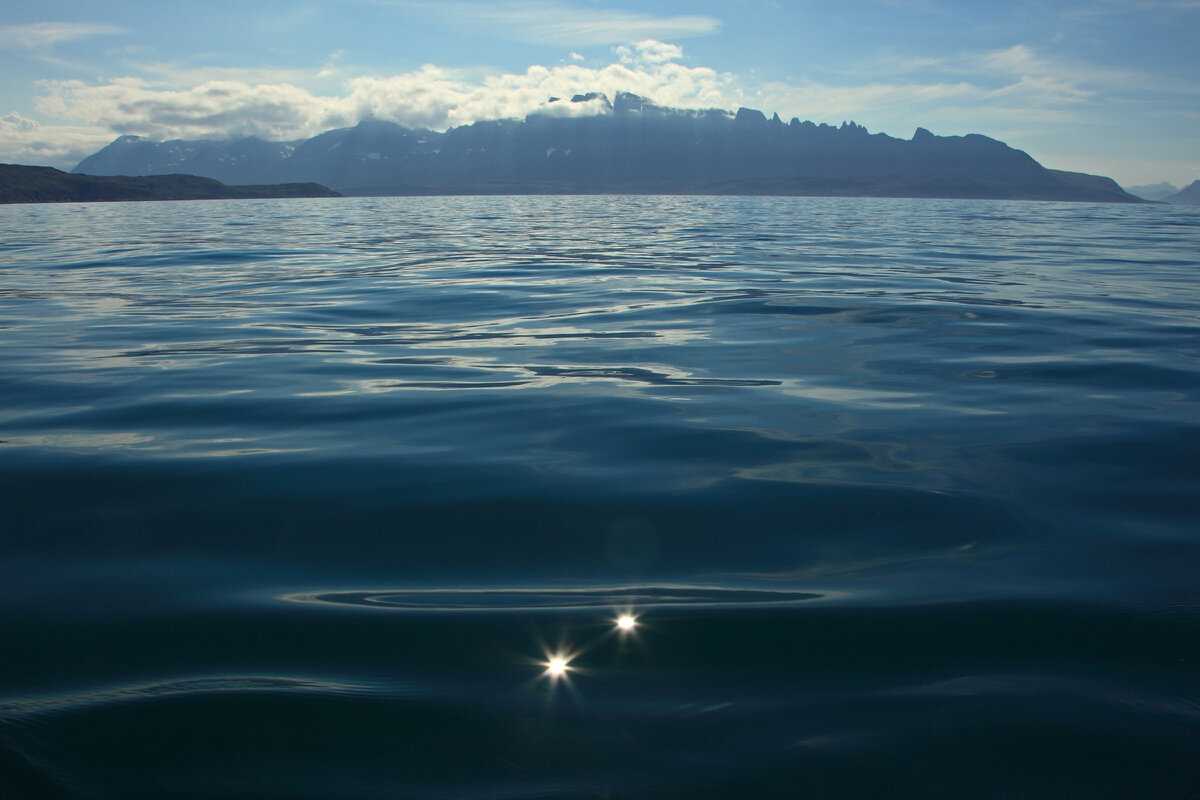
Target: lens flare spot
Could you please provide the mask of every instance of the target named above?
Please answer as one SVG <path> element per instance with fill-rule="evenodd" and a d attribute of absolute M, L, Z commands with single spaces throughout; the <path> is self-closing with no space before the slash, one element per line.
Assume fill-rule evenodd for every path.
<path fill-rule="evenodd" d="M 565 677 L 570 668 L 569 665 L 569 659 L 563 655 L 552 655 L 545 664 L 545 674 L 553 680 Z"/>
<path fill-rule="evenodd" d="M 621 614 L 616 620 L 616 627 L 619 631 L 627 633 L 633 631 L 637 625 L 637 620 L 632 614 Z"/>

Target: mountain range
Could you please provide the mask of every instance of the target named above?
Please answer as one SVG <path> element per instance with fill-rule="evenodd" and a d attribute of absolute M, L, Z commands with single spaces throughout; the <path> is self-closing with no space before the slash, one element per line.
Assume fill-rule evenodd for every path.
<path fill-rule="evenodd" d="M 600 93 L 579 94 L 569 100 L 554 98 L 523 120 L 482 121 L 438 132 L 371 119 L 301 141 L 271 142 L 254 137 L 221 141 L 156 141 L 126 134 L 78 164 L 73 171 L 91 175 L 150 175 L 188 172 L 232 184 L 315 182 L 352 195 L 523 193 L 666 193 L 934 197 L 1143 202 L 1107 178 L 1046 168 L 1025 153 L 984 135 L 937 136 L 919 127 L 910 141 L 872 133 L 852 122 L 836 126 L 769 117 L 757 110 L 679 109 L 660 106 L 645 98 L 622 91 L 612 100 Z"/>
<path fill-rule="evenodd" d="M 1178 192 L 1179 188 L 1167 182 L 1161 182 L 1156 184 L 1140 185 L 1130 185 L 1122 187 L 1128 192 L 1144 199 L 1156 201 L 1161 201 L 1166 197 Z"/>
<path fill-rule="evenodd" d="M 1200 180 L 1196 180 L 1183 189 L 1173 194 L 1161 198 L 1164 202 L 1181 205 L 1200 205 Z"/>

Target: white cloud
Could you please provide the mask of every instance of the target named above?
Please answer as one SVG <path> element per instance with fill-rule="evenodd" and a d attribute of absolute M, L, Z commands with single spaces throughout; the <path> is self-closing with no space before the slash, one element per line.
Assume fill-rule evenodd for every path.
<path fill-rule="evenodd" d="M 651 39 L 636 42 L 632 45 L 622 45 L 614 49 L 623 64 L 662 64 L 667 62 L 681 59 L 683 55 L 682 48 L 677 45 L 665 43 Z"/>
<path fill-rule="evenodd" d="M 598 97 L 590 100 L 582 100 L 578 102 L 566 102 L 566 98 L 555 98 L 555 101 L 542 104 L 537 110 L 539 114 L 555 117 L 566 118 L 575 118 L 597 116 L 608 112 L 611 107 Z"/>
<path fill-rule="evenodd" d="M 0 117 L 0 162 L 69 167 L 106 144 L 112 139 L 111 133 L 101 128 L 86 126 L 44 126 L 15 112 Z"/>
<path fill-rule="evenodd" d="M 600 91 L 612 98 L 621 90 L 640 94 L 669 107 L 735 109 L 742 105 L 819 122 L 856 121 L 874 131 L 907 137 L 919 125 L 941 134 L 983 133 L 1039 155 L 1051 155 L 1046 146 L 1095 134 L 1113 108 L 1125 108 L 1130 118 L 1145 119 L 1146 83 L 1130 72 L 1050 58 L 1025 44 L 988 52 L 895 62 L 910 69 L 890 71 L 891 81 L 872 81 L 867 73 L 843 72 L 830 81 L 796 80 L 746 85 L 739 76 L 685 63 L 682 48 L 653 38 L 615 47 L 608 65 L 571 57 L 551 66 L 534 65 L 520 72 L 454 70 L 432 64 L 398 75 L 363 75 L 333 52 L 322 66 L 309 69 L 183 69 L 167 64 L 142 65 L 144 78 L 124 77 L 99 81 L 41 81 L 36 121 L 16 113 L 0 117 L 0 160 L 70 166 L 119 134 L 132 133 L 159 139 L 255 136 L 275 140 L 300 139 L 370 117 L 439 130 L 484 119 L 521 118 L 531 112 L 575 115 L 598 112 L 598 104 L 547 103 L 548 98 Z M 1181 79 L 1176 86 L 1161 81 L 1154 86 L 1155 101 L 1175 97 L 1169 119 L 1177 122 L 1192 113 L 1199 89 Z M 68 124 L 45 124 L 52 118 Z"/>
<path fill-rule="evenodd" d="M 249 84 L 236 81 L 210 81 L 184 90 L 167 90 L 155 87 L 138 78 L 120 78 L 101 85 L 90 85 L 79 80 L 41 82 L 46 93 L 36 103 L 37 112 L 45 115 L 101 127 L 115 134 L 133 133 L 158 138 L 191 138 L 256 135 L 265 138 L 287 138 L 322 116 L 322 101 L 305 90 L 287 84 Z"/>
<path fill-rule="evenodd" d="M 428 64 L 418 70 L 394 76 L 359 76 L 346 81 L 338 95 L 319 95 L 289 82 L 261 83 L 230 79 L 205 81 L 187 88 L 168 88 L 137 78 L 125 77 L 94 85 L 77 80 L 41 82 L 43 93 L 35 107 L 40 114 L 107 130 L 114 134 L 134 133 L 160 139 L 253 136 L 278 140 L 307 137 L 331 128 L 352 125 L 367 117 L 396 121 L 407 126 L 440 129 L 484 119 L 520 118 L 544 105 L 548 99 L 599 90 L 612 98 L 620 90 L 648 96 L 661 104 L 682 107 L 735 107 L 742 99 L 730 76 L 705 67 L 690 67 L 671 60 L 683 55 L 679 47 L 647 39 L 632 47 L 629 63 L 614 63 L 596 68 L 575 64 L 532 66 L 522 73 L 494 73 L 472 81 L 465 73 Z"/>
<path fill-rule="evenodd" d="M 428 64 L 417 70 L 393 76 L 357 76 L 333 85 L 328 75 L 337 59 L 336 53 L 317 75 L 292 71 L 176 71 L 163 64 L 150 71 L 157 80 L 123 77 L 96 84 L 76 80 L 43 82 L 36 110 L 43 115 L 75 123 L 73 143 L 82 131 L 145 135 L 156 139 L 255 136 L 275 140 L 304 138 L 369 117 L 439 130 L 484 119 L 520 118 L 535 110 L 567 114 L 596 113 L 596 108 L 576 104 L 546 105 L 548 98 L 600 91 L 611 97 L 626 90 L 671 107 L 734 109 L 742 105 L 825 123 L 851 119 L 895 135 L 908 135 L 917 125 L 936 126 L 944 133 L 984 132 L 994 135 L 1028 131 L 1028 125 L 1047 127 L 1074 121 L 1073 107 L 1091 99 L 1091 92 L 1025 47 L 948 59 L 939 73 L 959 80 L 825 84 L 810 81 L 769 83 L 748 94 L 733 75 L 682 63 L 683 51 L 677 44 L 645 39 L 614 48 L 614 62 L 593 68 L 577 62 L 531 67 L 520 73 L 473 74 Z M 10 124 L 6 135 L 11 143 L 21 134 Z M 318 83 L 333 89 L 321 94 L 310 88 Z M 44 139 L 54 126 L 45 126 L 38 134 Z"/>
<path fill-rule="evenodd" d="M 648 39 L 675 39 L 715 34 L 720 30 L 721 22 L 713 17 L 698 15 L 654 16 L 643 12 L 578 7 L 559 2 L 449 2 L 433 3 L 416 0 L 374 0 L 375 4 L 395 6 L 422 12 L 451 26 L 470 29 L 484 28 L 490 33 L 533 43 L 578 47 L 613 44 Z"/>
<path fill-rule="evenodd" d="M 17 134 L 26 133 L 34 130 L 39 127 L 39 123 L 33 120 L 25 118 L 16 112 L 12 112 L 0 118 L 0 131 L 6 133 Z"/>
<path fill-rule="evenodd" d="M 484 119 L 520 118 L 544 105 L 549 97 L 566 97 L 598 90 L 612 98 L 621 90 L 654 98 L 660 104 L 684 107 L 724 106 L 738 96 L 731 77 L 703 67 L 689 67 L 673 62 L 640 65 L 612 64 L 597 68 L 573 64 L 550 67 L 532 66 L 522 73 L 505 73 L 486 76 L 480 83 L 467 80 L 461 73 L 429 65 L 416 72 L 390 77 L 361 77 L 348 81 L 345 96 L 329 100 L 330 108 L 349 121 L 368 116 L 392 120 L 402 124 L 440 129 Z"/>

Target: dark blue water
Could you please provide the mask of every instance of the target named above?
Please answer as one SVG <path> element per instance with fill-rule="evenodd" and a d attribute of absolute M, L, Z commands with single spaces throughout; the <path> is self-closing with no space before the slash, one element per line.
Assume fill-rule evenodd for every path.
<path fill-rule="evenodd" d="M 1200 794 L 1200 212 L 1181 207 L 800 198 L 487 197 L 102 204 L 0 207 L 0 798 L 1194 798 Z"/>

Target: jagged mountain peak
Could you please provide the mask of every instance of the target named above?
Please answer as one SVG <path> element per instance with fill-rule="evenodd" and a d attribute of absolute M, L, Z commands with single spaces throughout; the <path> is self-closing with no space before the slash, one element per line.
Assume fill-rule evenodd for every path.
<path fill-rule="evenodd" d="M 577 94 L 572 97 L 570 103 L 581 103 L 598 102 L 609 111 L 613 110 L 613 106 L 606 94 L 602 92 L 593 92 L 595 91 L 584 94 Z"/>
<path fill-rule="evenodd" d="M 741 124 L 764 124 L 768 121 L 765 115 L 761 110 L 740 107 L 735 114 L 735 122 Z"/>
<path fill-rule="evenodd" d="M 652 101 L 645 97 L 630 92 L 622 91 L 617 93 L 614 99 L 613 104 L 614 111 L 619 114 L 624 113 L 632 113 L 641 112 L 647 110 L 654 110 L 660 108 Z"/>

